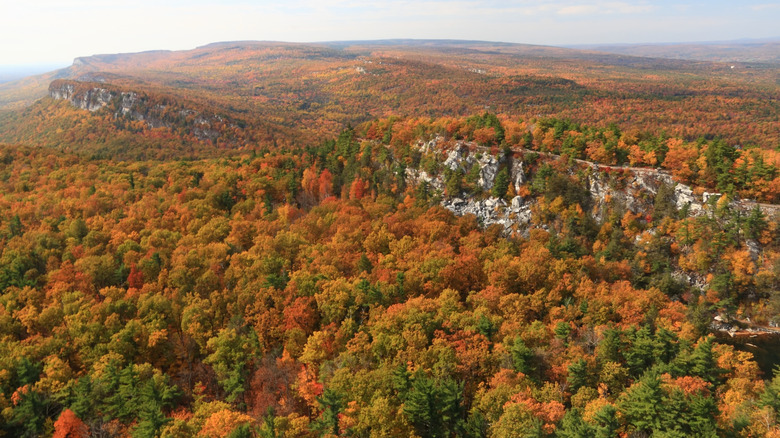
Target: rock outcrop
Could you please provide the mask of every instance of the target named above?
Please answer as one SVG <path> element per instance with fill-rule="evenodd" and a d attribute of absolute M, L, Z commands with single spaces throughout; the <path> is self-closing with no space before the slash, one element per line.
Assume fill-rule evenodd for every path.
<path fill-rule="evenodd" d="M 492 189 L 497 175 L 499 171 L 499 167 L 500 163 L 499 159 L 491 155 L 487 154 L 480 157 L 475 164 L 480 167 L 478 184 L 483 191 L 488 191 Z"/>
<path fill-rule="evenodd" d="M 476 166 L 477 176 L 476 185 L 483 194 L 479 197 L 461 196 L 443 199 L 440 204 L 457 215 L 474 214 L 479 222 L 486 226 L 497 224 L 501 226 L 506 234 L 516 231 L 526 232 L 531 222 L 531 206 L 521 196 L 515 196 L 510 202 L 494 197 L 483 198 L 492 189 L 501 166 L 505 164 L 510 168 L 510 181 L 516 192 L 527 181 L 521 161 L 506 163 L 505 157 L 497 157 L 485 151 L 477 151 L 475 145 L 460 141 L 448 151 L 443 151 L 440 146 L 444 139 L 438 137 L 426 142 L 419 142 L 416 147 L 424 153 L 444 152 L 446 157 L 443 162 L 443 166 L 451 170 L 460 172 L 464 175 L 473 172 Z M 413 184 L 425 183 L 434 192 L 441 196 L 444 192 L 445 185 L 442 175 L 430 175 L 424 170 L 406 168 L 407 180 Z"/>
<path fill-rule="evenodd" d="M 56 80 L 50 84 L 49 93 L 50 97 L 56 100 L 68 100 L 74 107 L 94 112 L 107 108 L 111 109 L 115 118 L 123 117 L 131 120 L 142 121 L 150 128 L 170 128 L 176 125 L 182 126 L 198 139 L 203 141 L 214 140 L 220 136 L 220 131 L 215 127 L 224 124 L 223 118 L 216 114 L 208 116 L 197 111 L 176 105 L 154 102 L 146 95 L 132 91 L 122 91 L 108 88 L 102 84 L 64 80 Z"/>
<path fill-rule="evenodd" d="M 508 205 L 505 200 L 493 197 L 481 200 L 456 198 L 442 201 L 442 206 L 459 216 L 470 214 L 475 215 L 480 223 L 486 226 L 497 224 L 503 227 L 505 233 L 509 233 L 513 231 L 522 231 L 527 229 L 530 224 L 531 218 L 531 210 L 529 204 L 524 204 L 522 198 L 517 195 Z"/>
<path fill-rule="evenodd" d="M 55 99 L 60 100 L 68 100 L 75 107 L 93 112 L 101 109 L 108 105 L 114 96 L 112 92 L 104 88 L 94 87 L 78 92 L 76 86 L 72 83 L 63 82 L 61 86 L 54 86 L 50 87 L 50 96 Z"/>
<path fill-rule="evenodd" d="M 491 190 L 500 169 L 505 166 L 509 169 L 510 181 L 515 193 L 520 192 L 523 185 L 528 182 L 523 161 L 494 155 L 472 143 L 459 142 L 446 151 L 443 146 L 445 139 L 438 137 L 426 142 L 418 142 L 417 149 L 424 153 L 444 153 L 443 167 L 466 174 L 474 173 L 474 166 L 477 166 L 478 176 L 476 183 L 482 194 L 478 196 L 467 196 L 463 193 L 455 197 L 443 198 L 445 184 L 442 175 L 431 175 L 422 170 L 406 168 L 407 180 L 412 184 L 426 183 L 432 191 L 442 197 L 441 205 L 458 215 L 474 214 L 483 225 L 500 224 L 507 233 L 516 230 L 526 232 L 531 225 L 531 202 L 518 196 L 508 202 L 494 197 L 484 198 Z M 636 214 L 645 214 L 653 210 L 656 196 L 663 185 L 670 189 L 670 201 L 679 210 L 685 210 L 691 216 L 702 215 L 711 210 L 706 205 L 714 197 L 720 198 L 721 194 L 704 192 L 703 196 L 696 195 L 691 187 L 675 182 L 670 174 L 662 170 L 625 168 L 614 166 L 599 166 L 592 163 L 580 162 L 589 167 L 588 188 L 592 203 L 591 213 L 596 221 L 601 221 L 609 203 L 617 203 Z M 744 202 L 735 202 L 734 207 L 746 209 Z"/>
<path fill-rule="evenodd" d="M 697 215 L 701 213 L 702 209 L 702 203 L 695 197 L 691 188 L 685 185 L 677 184 L 674 191 L 676 205 L 678 209 L 688 208 L 690 214 Z"/>

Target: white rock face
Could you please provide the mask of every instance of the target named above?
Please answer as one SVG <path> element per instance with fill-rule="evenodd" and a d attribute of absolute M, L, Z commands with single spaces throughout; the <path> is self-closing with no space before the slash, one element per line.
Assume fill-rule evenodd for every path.
<path fill-rule="evenodd" d="M 530 223 L 531 219 L 531 214 L 530 205 L 523 205 L 521 197 L 515 197 L 510 206 L 502 199 L 493 197 L 483 200 L 479 200 L 455 198 L 450 200 L 444 200 L 441 205 L 459 216 L 468 214 L 472 214 L 476 216 L 480 223 L 486 226 L 497 224 L 502 226 L 505 233 L 509 233 L 515 229 L 522 231 L 526 229 Z"/>
<path fill-rule="evenodd" d="M 439 135 L 428 141 L 418 140 L 416 145 L 418 150 L 424 153 L 434 152 L 439 150 L 439 144 L 446 140 L 441 136 Z"/>
<path fill-rule="evenodd" d="M 511 173 L 511 180 L 513 185 L 516 192 L 519 191 L 521 186 L 526 182 L 526 178 L 523 167 L 523 162 L 514 162 L 512 166 Z"/>
<path fill-rule="evenodd" d="M 75 85 L 67 83 L 58 87 L 50 89 L 50 95 L 53 99 L 60 100 L 69 100 L 73 106 L 93 112 L 101 109 L 107 106 L 115 97 L 119 96 L 119 102 L 117 115 L 129 116 L 135 119 L 143 120 L 143 115 L 139 114 L 135 109 L 140 101 L 138 94 L 134 92 L 125 92 L 119 93 L 96 87 L 88 90 L 82 94 L 78 95 L 75 94 Z"/>
<path fill-rule="evenodd" d="M 589 178 L 589 191 L 594 203 L 593 216 L 596 221 L 599 222 L 603 219 L 603 212 L 606 211 L 607 196 L 611 191 L 606 182 L 601 180 L 600 175 L 596 174 Z"/>
<path fill-rule="evenodd" d="M 99 87 L 94 87 L 83 92 L 77 92 L 74 83 L 61 83 L 50 88 L 49 92 L 51 97 L 58 100 L 67 100 L 75 107 L 93 112 L 103 109 L 116 99 L 117 106 L 113 117 L 124 117 L 145 122 L 150 128 L 171 127 L 173 122 L 164 116 L 166 105 L 157 104 L 142 113 L 138 110 L 145 99 L 136 92 L 124 92 L 112 91 Z M 220 137 L 220 132 L 213 128 L 215 124 L 223 121 L 219 115 L 204 115 L 190 109 L 183 109 L 178 112 L 186 118 L 191 116 L 195 118 L 191 131 L 199 140 L 212 140 Z"/>
<path fill-rule="evenodd" d="M 138 104 L 139 99 L 137 93 L 131 92 L 126 93 L 121 94 L 120 108 L 119 108 L 122 115 L 127 115 L 134 113 L 133 107 Z"/>
<path fill-rule="evenodd" d="M 54 88 L 50 91 L 50 95 L 53 99 L 58 100 L 71 99 L 76 88 L 71 84 L 66 84 L 58 88 Z"/>
<path fill-rule="evenodd" d="M 745 240 L 745 245 L 752 260 L 755 262 L 758 260 L 761 251 L 761 247 L 757 241 L 750 239 Z"/>
<path fill-rule="evenodd" d="M 499 167 L 499 160 L 494 156 L 486 154 L 486 155 L 481 156 L 477 163 L 480 167 L 480 171 L 478 183 L 483 191 L 489 191 L 493 186 Z"/>
<path fill-rule="evenodd" d="M 468 147 L 464 144 L 458 144 L 454 149 L 450 151 L 447 157 L 443 164 L 444 166 L 449 168 L 454 171 L 459 169 L 465 172 L 466 170 L 466 165 L 472 160 L 468 160 L 469 153 L 468 152 Z"/>
<path fill-rule="evenodd" d="M 674 186 L 673 201 L 678 209 L 687 208 L 689 215 L 696 216 L 706 213 L 705 203 L 686 185 L 676 183 L 668 173 L 650 169 L 634 170 L 611 167 L 606 169 L 591 164 L 592 171 L 587 182 L 592 202 L 590 212 L 598 223 L 610 204 L 615 202 L 635 214 L 645 214 L 652 210 L 656 195 L 662 185 Z M 500 224 L 507 234 L 515 230 L 526 234 L 531 224 L 531 201 L 515 196 L 509 203 L 498 198 L 476 199 L 461 197 L 443 200 L 440 204 L 457 215 L 474 214 L 483 225 Z M 462 171 L 467 176 L 477 165 L 479 170 L 477 183 L 483 195 L 489 194 L 503 160 L 484 151 L 476 154 L 475 147 L 460 142 L 456 147 L 448 152 L 443 164 L 449 169 Z M 433 191 L 444 192 L 443 175 L 429 175 L 422 170 L 406 169 L 407 177 L 411 185 L 426 181 Z M 517 193 L 527 181 L 523 162 L 512 160 L 510 168 L 510 181 Z M 443 138 L 417 143 L 417 148 L 426 153 L 436 152 Z M 705 199 L 721 195 L 717 193 L 705 193 Z"/>
<path fill-rule="evenodd" d="M 527 232 L 531 219 L 531 213 L 530 204 L 525 203 L 522 197 L 517 196 L 508 204 L 505 200 L 493 197 L 482 199 L 475 199 L 458 197 L 442 200 L 441 205 L 457 215 L 474 214 L 479 222 L 486 226 L 497 224 L 501 226 L 506 234 L 516 231 Z M 489 154 L 477 154 L 470 152 L 468 145 L 464 143 L 458 143 L 455 148 L 449 151 L 442 165 L 453 170 L 459 170 L 466 174 L 473 170 L 473 166 L 478 166 L 479 176 L 476 182 L 483 193 L 489 193 L 493 186 L 501 161 L 496 157 Z M 407 180 L 413 184 L 428 183 L 432 191 L 442 193 L 444 189 L 443 175 L 433 176 L 422 170 L 407 168 L 406 173 Z M 517 190 L 525 181 L 522 163 L 518 162 L 513 166 L 512 175 L 512 182 Z M 417 148 L 424 153 L 435 152 L 438 145 L 444 139 L 439 138 L 426 142 L 417 142 Z"/>
<path fill-rule="evenodd" d="M 677 208 L 681 209 L 689 205 L 689 214 L 694 215 L 702 214 L 702 205 L 695 197 L 691 188 L 682 184 L 677 184 L 675 187 L 675 200 Z"/>
<path fill-rule="evenodd" d="M 105 89 L 101 88 L 94 88 L 89 90 L 81 96 L 71 95 L 69 99 L 74 106 L 93 112 L 104 108 L 111 100 L 113 96 L 112 93 Z"/>
<path fill-rule="evenodd" d="M 410 168 L 406 168 L 406 179 L 412 181 L 416 184 L 421 184 L 419 183 L 425 182 L 429 184 L 431 190 L 435 191 L 444 192 L 444 185 L 443 180 L 439 177 L 433 177 L 429 175 L 424 171 Z"/>

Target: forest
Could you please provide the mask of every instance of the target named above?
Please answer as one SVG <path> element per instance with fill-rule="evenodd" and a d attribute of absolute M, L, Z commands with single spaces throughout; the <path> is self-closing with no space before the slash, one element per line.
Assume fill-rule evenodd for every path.
<path fill-rule="evenodd" d="M 45 97 L 23 109 L 0 114 L 0 433 L 24 437 L 400 437 L 780 437 L 780 361 L 735 339 L 777 342 L 780 307 L 780 181 L 776 118 L 777 90 L 758 70 L 730 83 L 735 91 L 731 103 L 706 92 L 696 76 L 702 64 L 657 65 L 658 77 L 637 80 L 639 67 L 582 60 L 600 67 L 548 78 L 499 76 L 467 83 L 448 76 L 465 57 L 496 72 L 510 68 L 501 51 L 532 66 L 557 65 L 559 57 L 534 57 L 503 46 L 469 55 L 462 49 L 371 47 L 373 55 L 396 64 L 364 63 L 365 48 L 303 47 L 233 49 L 205 47 L 200 58 L 178 52 L 148 61 L 144 87 L 129 74 L 107 82 L 64 80 L 52 87 L 75 83 L 84 92 L 100 88 L 111 98 L 95 112 L 79 108 L 70 100 Z M 443 202 L 454 198 L 510 203 L 520 199 L 532 212 L 529 224 L 508 230 L 447 209 Z M 593 181 L 626 192 L 631 168 L 668 176 L 635 212 L 617 197 L 597 196 Z M 478 166 L 465 170 L 445 164 L 456 148 L 498 164 L 496 177 L 487 186 Z M 689 79 L 691 95 L 674 97 L 676 115 L 638 95 L 662 82 L 672 91 Z M 248 100 L 215 91 L 248 74 L 268 75 Z M 475 97 L 509 85 L 521 99 L 487 111 Z M 395 82 L 354 79 L 354 62 L 395 75 L 409 89 L 393 90 Z M 327 81 L 279 91 L 294 84 L 291 75 L 331 65 Z M 681 185 L 704 201 L 698 214 L 675 201 Z M 609 97 L 593 89 L 627 76 Z M 429 71 L 421 54 L 435 54 L 441 70 Z M 167 75 L 160 65 L 176 61 L 182 70 Z M 611 99 L 637 104 L 631 111 L 613 106 Z M 550 103 L 544 111 L 529 104 L 544 97 Z M 508 180 L 519 168 L 525 173 L 522 183 Z M 453 112 L 439 111 L 458 100 L 465 103 Z M 715 109 L 745 107 L 728 117 Z M 251 59 L 230 64 L 237 50 Z M 412 176 L 426 174 L 441 187 Z"/>

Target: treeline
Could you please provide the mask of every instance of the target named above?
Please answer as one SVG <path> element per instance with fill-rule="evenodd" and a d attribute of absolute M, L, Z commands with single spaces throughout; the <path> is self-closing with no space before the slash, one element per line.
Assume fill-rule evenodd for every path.
<path fill-rule="evenodd" d="M 498 227 L 482 228 L 473 216 L 456 217 L 427 198 L 406 177 L 406 169 L 434 166 L 435 151 L 424 152 L 411 142 L 434 133 L 478 140 L 487 145 L 520 144 L 530 131 L 490 114 L 431 122 L 386 119 L 343 131 L 336 139 L 289 151 L 268 148 L 239 156 L 184 161 L 100 162 L 44 149 L 5 145 L 0 152 L 0 398 L 1 430 L 11 436 L 263 436 L 609 436 L 639 434 L 759 436 L 778 432 L 780 379 L 763 373 L 751 355 L 715 341 L 707 332 L 714 313 L 739 314 L 767 323 L 778 310 L 778 224 L 755 211 L 748 222 L 722 202 L 711 206 L 712 214 L 690 219 L 662 193 L 644 217 L 611 203 L 600 222 L 591 216 L 584 175 L 564 160 L 528 162 L 527 195 L 536 201 L 529 237 L 505 236 Z M 708 279 L 704 292 L 678 276 L 682 273 Z M 762 248 L 756 258 L 747 240 Z"/>

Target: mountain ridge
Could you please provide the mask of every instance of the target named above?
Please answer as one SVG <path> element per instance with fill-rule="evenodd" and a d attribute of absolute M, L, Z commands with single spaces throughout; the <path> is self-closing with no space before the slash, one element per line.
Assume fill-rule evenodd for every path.
<path fill-rule="evenodd" d="M 388 116 L 464 116 L 486 110 L 501 113 L 514 113 L 525 118 L 552 116 L 592 123 L 617 123 L 626 128 L 645 130 L 661 126 L 687 139 L 722 135 L 735 144 L 754 144 L 772 148 L 780 132 L 772 115 L 778 112 L 778 87 L 772 69 L 741 67 L 732 70 L 730 64 L 641 58 L 550 47 L 471 41 L 419 40 L 413 45 L 394 45 L 397 39 L 371 43 L 338 45 L 273 42 L 223 42 L 184 51 L 159 51 L 82 57 L 71 67 L 20 82 L 0 85 L 0 101 L 7 107 L 22 108 L 47 94 L 49 83 L 56 78 L 111 83 L 129 91 L 182 95 L 189 100 L 219 107 L 239 118 L 265 118 L 284 126 L 303 126 L 312 136 L 336 134 L 343 126 Z"/>

